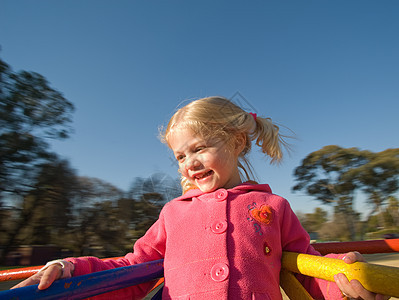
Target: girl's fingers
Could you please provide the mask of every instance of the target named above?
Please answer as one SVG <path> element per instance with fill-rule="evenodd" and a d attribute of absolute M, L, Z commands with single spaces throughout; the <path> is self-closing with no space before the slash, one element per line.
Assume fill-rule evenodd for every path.
<path fill-rule="evenodd" d="M 352 280 L 349 282 L 345 275 L 340 273 L 335 275 L 334 278 L 337 285 L 344 295 L 350 298 L 368 300 L 373 300 L 378 299 L 384 300 L 389 299 L 389 297 L 384 295 L 377 295 L 365 289 L 362 285 L 358 280 Z"/>
<path fill-rule="evenodd" d="M 350 252 L 346 254 L 344 258 L 343 257 L 344 262 L 350 264 L 358 261 L 361 262 L 365 262 L 365 260 L 364 258 L 359 252 L 355 251 L 354 252 Z"/>
<path fill-rule="evenodd" d="M 387 300 L 391 298 L 392 297 L 384 295 L 378 294 L 377 294 L 375 299 L 378 300 Z"/>
<path fill-rule="evenodd" d="M 390 298 L 389 296 L 378 294 L 373 293 L 365 289 L 362 285 L 358 280 L 353 280 L 349 282 L 347 278 L 344 274 L 335 274 L 334 278 L 337 284 L 340 289 L 346 296 L 351 298 L 368 300 L 369 299 L 382 300 L 386 300 Z M 343 258 L 344 262 L 350 264 L 356 262 L 365 262 L 364 258 L 359 252 L 355 251 L 354 252 L 350 252 Z"/>
<path fill-rule="evenodd" d="M 21 282 L 14 286 L 9 289 L 13 289 L 27 286 L 31 285 L 38 284 L 40 280 L 41 279 L 36 277 L 39 277 L 36 275 L 34 275 L 30 277 Z"/>
<path fill-rule="evenodd" d="M 357 280 L 352 280 L 350 283 L 350 284 L 352 288 L 358 296 L 353 298 L 359 298 L 366 300 L 372 300 L 376 299 L 376 294 L 369 291 L 364 288 L 361 283 Z"/>
<path fill-rule="evenodd" d="M 350 284 L 348 280 L 345 275 L 340 273 L 341 274 L 338 274 L 334 275 L 334 279 L 338 287 L 345 296 L 353 298 L 357 298 L 358 297 L 353 289 Z"/>
<path fill-rule="evenodd" d="M 40 290 L 42 290 L 48 288 L 53 282 L 61 277 L 62 273 L 62 266 L 58 264 L 56 264 L 48 267 L 44 272 L 40 280 L 40 282 L 38 288 Z"/>
<path fill-rule="evenodd" d="M 41 290 L 48 288 L 53 282 L 61 277 L 62 273 L 62 266 L 57 264 L 56 265 L 52 265 L 46 269 L 30 277 L 16 285 L 11 288 L 12 289 L 28 286 L 32 285 L 39 284 L 38 289 Z"/>

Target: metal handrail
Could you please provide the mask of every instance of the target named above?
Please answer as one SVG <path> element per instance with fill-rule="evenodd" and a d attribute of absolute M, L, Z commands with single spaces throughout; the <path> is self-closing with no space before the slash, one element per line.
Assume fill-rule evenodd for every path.
<path fill-rule="evenodd" d="M 368 263 L 361 262 L 357 262 L 350 264 L 346 263 L 341 259 L 337 259 L 298 253 L 288 252 L 283 252 L 282 261 L 282 267 L 287 270 L 292 272 L 330 281 L 334 281 L 333 275 L 340 273 L 345 274 L 349 281 L 356 279 L 368 290 L 375 293 L 399 297 L 399 268 Z"/>
<path fill-rule="evenodd" d="M 108 292 L 128 287 L 155 280 L 159 278 L 163 277 L 163 260 L 158 260 L 141 264 L 118 268 L 108 270 L 70 278 L 55 281 L 50 287 L 44 290 L 38 290 L 38 285 L 33 285 L 10 290 L 6 291 L 0 292 L 0 299 L 9 300 L 21 299 L 28 300 L 45 300 L 68 299 L 74 300 L 83 299 Z"/>
<path fill-rule="evenodd" d="M 323 255 L 334 252 L 335 253 L 344 253 L 352 251 L 357 251 L 363 254 L 384 253 L 399 252 L 399 239 L 392 239 L 388 240 L 373 240 L 367 241 L 345 242 L 316 243 L 312 244 L 312 246 Z M 37 273 L 43 266 L 34 266 L 36 267 L 31 267 L 12 269 L 0 271 L 0 282 L 7 281 L 25 279 Z M 101 260 L 117 259 L 121 257 L 115 257 L 113 258 L 105 258 Z"/>
<path fill-rule="evenodd" d="M 345 274 L 349 280 L 356 279 L 360 281 L 366 289 L 376 293 L 399 297 L 399 268 L 359 262 L 347 264 L 341 260 L 304 254 L 288 252 L 283 252 L 282 260 L 281 285 L 288 296 L 291 298 L 308 300 L 312 298 L 296 279 L 293 273 L 297 273 L 334 282 L 333 275 L 339 273 Z M 44 291 L 39 291 L 36 285 L 3 292 L 0 292 L 0 299 L 17 299 L 23 295 L 23 299 L 75 299 L 81 299 L 107 292 L 153 280 L 163 276 L 162 260 L 104 271 L 57 281 L 48 289 Z M 323 254 L 334 252 L 358 251 L 362 253 L 382 253 L 399 252 L 399 239 L 385 240 L 339 243 L 325 243 L 313 244 L 314 248 Z M 0 281 L 26 278 L 37 272 L 41 267 L 33 267 L 0 272 Z M 155 273 L 143 279 L 143 271 L 151 269 L 147 266 L 155 267 Z M 107 287 L 103 287 L 105 282 Z"/>
<path fill-rule="evenodd" d="M 357 241 L 351 242 L 337 242 L 315 243 L 311 245 L 322 254 L 325 255 L 329 253 L 346 253 L 352 251 L 357 251 L 363 254 L 386 253 L 399 252 L 399 239 L 386 239 L 382 240 Z"/>

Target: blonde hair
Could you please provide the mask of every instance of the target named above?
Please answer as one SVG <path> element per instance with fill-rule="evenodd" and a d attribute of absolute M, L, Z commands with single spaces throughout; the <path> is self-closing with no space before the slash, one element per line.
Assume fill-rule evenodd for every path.
<path fill-rule="evenodd" d="M 162 141 L 170 146 L 168 141 L 171 133 L 178 127 L 188 128 L 205 140 L 212 138 L 216 138 L 224 141 L 232 145 L 237 142 L 240 137 L 245 136 L 245 146 L 239 157 L 238 166 L 242 170 L 241 175 L 246 180 L 252 180 L 253 175 L 252 168 L 246 156 L 251 150 L 252 141 L 261 148 L 262 152 L 270 157 L 272 163 L 281 161 L 283 154 L 282 148 L 288 145 L 284 140 L 284 136 L 279 133 L 279 127 L 271 122 L 271 118 L 255 117 L 224 97 L 208 97 L 200 99 L 194 101 L 181 108 L 173 115 L 161 136 Z M 192 188 L 196 188 L 182 175 L 181 184 L 184 192 Z"/>

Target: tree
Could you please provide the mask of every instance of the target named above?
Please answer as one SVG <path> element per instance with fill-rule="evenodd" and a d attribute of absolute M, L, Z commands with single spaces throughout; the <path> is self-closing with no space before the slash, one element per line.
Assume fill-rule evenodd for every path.
<path fill-rule="evenodd" d="M 23 71 L 14 73 L 4 61 L 0 60 L 0 199 L 5 193 L 18 194 L 26 193 L 32 186 L 32 181 L 38 170 L 37 166 L 51 160 L 53 155 L 49 150 L 48 139 L 66 139 L 72 130 L 69 126 L 74 108 L 73 104 L 63 97 L 61 93 L 51 87 L 45 78 L 38 73 Z"/>
<path fill-rule="evenodd" d="M 76 178 L 75 171 L 70 167 L 68 162 L 64 160 L 57 160 L 39 166 L 40 170 L 37 175 L 31 189 L 22 197 L 20 205 L 16 206 L 14 213 L 14 219 L 6 234 L 3 245 L 2 260 L 4 260 L 10 250 L 14 245 L 21 244 L 36 244 L 41 245 L 63 243 L 62 239 L 66 233 L 71 214 L 71 210 L 72 202 L 75 196 Z"/>
<path fill-rule="evenodd" d="M 324 210 L 318 207 L 316 207 L 313 213 L 308 213 L 302 216 L 301 224 L 307 231 L 308 232 L 317 232 L 328 219 L 327 220 L 328 215 L 327 211 Z"/>
<path fill-rule="evenodd" d="M 70 167 L 69 162 L 65 160 L 61 160 L 51 163 L 47 163 L 43 165 L 36 182 L 33 190 L 29 191 L 24 202 L 24 210 L 28 210 L 28 207 L 35 210 L 28 230 L 29 234 L 28 244 L 37 244 L 41 245 L 50 244 L 55 244 L 62 245 L 64 237 L 67 231 L 72 214 L 73 202 L 76 196 L 77 190 L 77 178 L 76 171 Z"/>
<path fill-rule="evenodd" d="M 77 177 L 76 193 L 73 203 L 73 209 L 68 232 L 70 248 L 78 255 L 86 255 L 91 253 L 84 252 L 92 246 L 103 246 L 108 243 L 113 244 L 117 247 L 125 243 L 122 240 L 126 232 L 122 225 L 116 225 L 118 217 L 116 208 L 119 200 L 123 198 L 124 194 L 120 189 L 109 183 L 100 179 L 91 177 Z M 105 237 L 113 237 L 107 242 Z"/>
<path fill-rule="evenodd" d="M 369 215 L 377 214 L 379 217 L 379 226 L 384 227 L 384 220 L 382 212 L 383 207 L 391 196 L 399 189 L 399 149 L 388 149 L 383 151 L 375 153 L 370 153 L 368 156 L 368 162 L 358 167 L 348 171 L 347 176 L 356 181 L 361 190 L 368 196 L 367 201 L 372 206 L 372 210 Z"/>
<path fill-rule="evenodd" d="M 398 228 L 399 230 L 399 200 L 392 196 L 390 196 L 388 200 L 387 212 L 391 217 L 393 226 Z"/>
<path fill-rule="evenodd" d="M 294 191 L 304 190 L 308 194 L 314 197 L 325 204 L 334 205 L 337 213 L 341 213 L 347 216 L 346 221 L 352 239 L 356 239 L 355 226 L 353 222 L 353 218 L 355 214 L 353 207 L 354 194 L 356 187 L 354 180 L 350 177 L 346 176 L 350 170 L 366 163 L 368 151 L 360 151 L 356 148 L 345 149 L 338 146 L 327 146 L 319 150 L 311 153 L 302 161 L 301 165 L 296 168 L 294 172 L 295 179 L 297 183 L 293 188 Z"/>
<path fill-rule="evenodd" d="M 380 231 L 384 227 L 384 231 L 387 230 L 391 230 L 396 232 L 399 228 L 399 202 L 394 196 L 390 196 L 387 202 L 388 202 L 384 209 L 380 209 L 382 211 L 369 217 L 367 223 L 366 221 L 365 227 L 367 228 L 367 232 L 375 232 Z M 381 224 L 385 224 L 382 227 Z"/>
<path fill-rule="evenodd" d="M 94 255 L 90 252 L 91 248 L 97 249 L 101 249 L 100 253 L 95 253 L 95 255 L 100 255 L 105 257 L 122 255 L 126 252 L 124 248 L 128 243 L 131 249 L 132 242 L 129 238 L 128 229 L 125 223 L 119 217 L 118 210 L 119 212 L 118 202 L 107 200 L 103 201 L 97 202 L 88 210 L 86 215 L 89 221 L 85 229 L 90 235 L 81 249 L 87 252 L 83 254 Z"/>
<path fill-rule="evenodd" d="M 335 211 L 332 218 L 332 221 L 324 223 L 318 231 L 320 238 L 325 241 L 349 241 L 354 239 L 351 235 L 351 231 L 348 228 L 348 222 L 346 221 L 347 217 L 346 215 L 340 212 Z M 354 214 L 354 223 L 356 227 L 359 223 L 359 214 Z"/>
<path fill-rule="evenodd" d="M 132 219 L 131 217 L 130 225 L 134 230 L 134 235 L 136 239 L 143 235 L 150 226 L 156 221 L 163 206 L 169 201 L 181 195 L 181 189 L 179 181 L 163 173 L 155 173 L 147 178 L 135 177 L 128 192 L 128 198 L 133 200 L 134 213 Z"/>
<path fill-rule="evenodd" d="M 297 183 L 293 188 L 294 191 L 304 190 L 308 194 L 314 197 L 323 203 L 333 205 L 336 215 L 343 214 L 345 217 L 347 228 L 350 233 L 351 239 L 355 239 L 355 221 L 358 214 L 354 211 L 353 206 L 355 191 L 359 190 L 369 195 L 368 201 L 372 204 L 374 209 L 372 213 L 380 211 L 381 207 L 391 195 L 397 191 L 399 187 L 399 149 L 388 149 L 378 153 L 374 153 L 370 151 L 362 151 L 356 148 L 342 148 L 338 146 L 327 146 L 308 155 L 295 170 L 294 173 Z"/>
<path fill-rule="evenodd" d="M 141 237 L 158 218 L 160 210 L 166 202 L 181 194 L 179 185 L 177 181 L 162 173 L 157 173 L 147 178 L 136 177 L 127 193 L 125 193 L 114 186 L 97 178 L 79 177 L 78 192 L 73 207 L 73 215 L 69 234 L 73 249 L 77 255 L 90 255 L 89 248 L 97 247 L 102 249 L 100 255 L 111 255 L 124 248 L 131 249 L 132 241 Z"/>
<path fill-rule="evenodd" d="M 153 174 L 147 178 L 136 177 L 132 183 L 128 193 L 129 197 L 139 200 L 144 200 L 161 207 L 166 203 L 182 194 L 182 191 L 179 179 L 175 179 L 168 175 L 160 172 Z M 154 194 L 154 197 L 150 196 Z M 158 196 L 162 194 L 162 197 Z"/>

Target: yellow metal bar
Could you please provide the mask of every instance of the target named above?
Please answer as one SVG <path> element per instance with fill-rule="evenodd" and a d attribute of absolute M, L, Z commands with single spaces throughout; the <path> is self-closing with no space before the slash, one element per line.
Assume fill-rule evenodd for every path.
<path fill-rule="evenodd" d="M 294 273 L 300 273 L 309 276 L 324 279 L 330 281 L 334 281 L 333 277 L 335 274 L 342 273 L 346 275 L 349 281 L 355 279 L 356 279 L 367 289 L 372 292 L 383 294 L 395 297 L 399 297 L 399 268 L 360 262 L 349 264 L 345 263 L 343 260 L 303 254 L 288 252 L 284 252 L 282 259 L 282 267 Z"/>
<path fill-rule="evenodd" d="M 282 269 L 280 275 L 280 285 L 286 294 L 289 298 L 289 299 L 304 300 L 314 300 L 311 296 L 297 279 L 293 273 L 285 269 Z"/>

